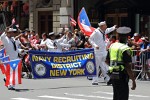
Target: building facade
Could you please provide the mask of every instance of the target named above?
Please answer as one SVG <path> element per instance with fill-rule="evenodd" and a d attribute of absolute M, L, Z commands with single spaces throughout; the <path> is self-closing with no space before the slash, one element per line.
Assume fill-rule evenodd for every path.
<path fill-rule="evenodd" d="M 40 34 L 44 32 L 48 33 L 54 31 L 54 32 L 58 32 L 59 31 L 61 27 L 69 27 L 69 16 L 73 16 L 73 0 L 30 0 L 30 6 L 29 25 L 30 29 L 34 29 L 40 33 Z"/>
<path fill-rule="evenodd" d="M 33 29 L 40 34 L 44 32 L 48 33 L 54 31 L 54 32 L 58 32 L 59 31 L 61 27 L 70 27 L 70 21 L 69 16 L 72 16 L 76 21 L 78 16 L 78 15 L 82 7 L 85 7 L 85 9 L 87 13 L 92 26 L 96 28 L 98 26 L 97 23 L 104 20 L 107 22 L 108 26 L 111 26 L 115 24 L 119 26 L 117 27 L 123 26 L 127 26 L 132 28 L 132 30 L 131 35 L 136 32 L 141 34 L 145 36 L 149 36 L 150 38 L 150 10 L 149 6 L 150 2 L 149 0 L 145 0 L 143 3 L 143 0 L 1 0 L 0 4 L 2 4 L 6 1 L 8 1 L 7 7 L 8 5 L 10 6 L 5 8 L 5 11 L 9 9 L 12 14 L 15 14 L 17 20 L 20 25 L 21 29 L 27 28 L 28 26 L 31 30 Z M 13 12 L 11 12 L 11 8 L 10 10 L 12 4 L 15 5 L 15 1 L 18 2 L 14 8 Z M 74 27 L 78 29 L 78 26 Z"/>

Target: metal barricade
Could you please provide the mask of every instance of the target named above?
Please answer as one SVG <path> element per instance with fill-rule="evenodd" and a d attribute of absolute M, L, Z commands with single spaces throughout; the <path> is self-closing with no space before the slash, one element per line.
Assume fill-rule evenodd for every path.
<path fill-rule="evenodd" d="M 140 78 L 143 80 L 146 80 L 148 76 L 149 79 L 150 77 L 150 51 L 143 51 L 137 50 L 133 50 L 132 65 L 132 70 L 134 71 L 136 78 L 136 80 Z"/>

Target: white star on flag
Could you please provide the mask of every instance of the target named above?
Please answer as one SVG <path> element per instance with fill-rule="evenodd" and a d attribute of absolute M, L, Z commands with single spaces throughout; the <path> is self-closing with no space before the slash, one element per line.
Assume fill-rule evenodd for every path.
<path fill-rule="evenodd" d="M 16 64 L 14 62 L 13 67 L 16 67 Z"/>
<path fill-rule="evenodd" d="M 80 23 L 85 24 L 85 19 L 82 19 L 82 22 Z"/>

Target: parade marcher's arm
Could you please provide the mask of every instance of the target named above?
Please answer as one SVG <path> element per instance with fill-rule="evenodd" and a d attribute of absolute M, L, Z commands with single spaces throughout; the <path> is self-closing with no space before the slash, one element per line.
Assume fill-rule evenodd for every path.
<path fill-rule="evenodd" d="M 16 40 L 22 36 L 23 34 L 22 33 L 20 34 L 19 35 L 15 37 L 15 41 Z"/>
<path fill-rule="evenodd" d="M 66 38 L 62 43 L 59 44 L 63 47 L 67 47 L 70 48 L 71 46 L 71 44 L 67 43 L 67 42 Z"/>
<path fill-rule="evenodd" d="M 116 29 L 116 25 L 114 25 L 114 26 L 106 29 L 105 34 L 107 34 L 115 30 Z"/>
<path fill-rule="evenodd" d="M 5 38 L 6 37 L 6 33 L 4 31 L 0 37 L 1 40 Z"/>

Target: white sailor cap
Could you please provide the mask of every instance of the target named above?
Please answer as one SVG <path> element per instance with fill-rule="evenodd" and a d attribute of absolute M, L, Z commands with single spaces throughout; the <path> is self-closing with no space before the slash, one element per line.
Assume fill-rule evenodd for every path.
<path fill-rule="evenodd" d="M 101 21 L 103 22 L 98 23 L 99 26 L 106 25 L 106 21 Z"/>
<path fill-rule="evenodd" d="M 55 34 L 55 32 L 50 32 L 49 35 L 51 35 Z"/>
<path fill-rule="evenodd" d="M 116 31 L 118 32 L 116 33 L 122 34 L 126 34 L 131 32 L 131 28 L 129 27 L 123 26 L 125 27 L 119 27 Z"/>
<path fill-rule="evenodd" d="M 9 28 L 7 32 L 14 32 L 18 30 L 11 28 Z"/>
<path fill-rule="evenodd" d="M 138 33 L 134 33 L 134 36 L 140 36 L 140 34 Z"/>

